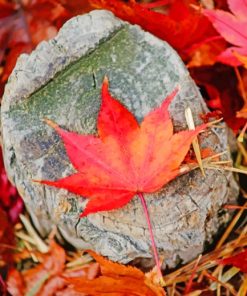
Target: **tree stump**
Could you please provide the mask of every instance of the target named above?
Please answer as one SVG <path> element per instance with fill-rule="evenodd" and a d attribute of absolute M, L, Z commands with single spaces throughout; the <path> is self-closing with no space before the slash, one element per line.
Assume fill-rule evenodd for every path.
<path fill-rule="evenodd" d="M 149 233 L 142 208 L 138 198 L 134 198 L 131 203 L 119 210 L 99 213 L 80 219 L 79 214 L 85 205 L 85 200 L 66 191 L 34 183 L 31 179 L 45 179 L 54 180 L 72 174 L 74 170 L 69 161 L 59 136 L 42 121 L 45 117 L 50 118 L 66 129 L 85 134 L 93 134 L 96 130 L 96 120 L 100 105 L 100 89 L 104 75 L 109 76 L 111 93 L 126 105 L 135 115 L 139 122 L 151 110 L 160 104 L 167 95 L 179 84 L 182 89 L 171 104 L 170 111 L 176 131 L 187 129 L 183 110 L 190 105 L 196 125 L 200 123 L 199 114 L 209 112 L 197 88 L 180 58 L 169 45 L 141 29 L 115 18 L 112 13 L 101 10 L 73 18 L 65 24 L 56 37 L 48 42 L 43 42 L 29 55 L 21 55 L 6 87 L 1 109 L 1 123 L 4 158 L 8 176 L 16 186 L 23 199 L 37 229 L 44 236 L 49 233 L 53 225 L 57 225 L 60 236 L 77 248 L 90 248 L 115 261 L 126 263 L 136 258 L 152 258 Z M 186 262 L 197 256 L 203 250 L 205 242 L 210 242 L 220 226 L 229 220 L 229 215 L 221 208 L 224 203 L 235 201 L 238 194 L 238 188 L 231 173 L 207 170 L 205 179 L 198 169 L 173 181 L 156 194 L 145 195 L 149 210 L 160 255 L 164 255 L 166 265 L 173 266 L 182 260 Z M 219 128 L 214 128 L 200 136 L 201 147 L 210 147 L 216 152 L 226 151 L 228 142 L 224 124 Z"/>

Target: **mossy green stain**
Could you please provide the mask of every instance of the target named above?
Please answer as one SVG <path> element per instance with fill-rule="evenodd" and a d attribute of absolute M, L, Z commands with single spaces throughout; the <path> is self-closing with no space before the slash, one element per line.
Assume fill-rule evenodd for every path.
<path fill-rule="evenodd" d="M 107 75 L 116 80 L 116 74 L 118 70 L 127 71 L 135 54 L 135 41 L 133 37 L 130 33 L 127 27 L 123 27 L 110 38 L 98 46 L 94 51 L 71 64 L 64 70 L 56 74 L 54 78 L 34 93 L 27 99 L 19 104 L 11 107 L 8 116 L 13 117 L 16 124 L 15 128 L 19 130 L 31 128 L 32 129 L 39 129 L 43 122 L 44 117 L 50 118 L 58 122 L 61 115 L 66 116 L 71 108 L 77 113 L 82 127 L 95 124 L 95 120 L 100 104 L 99 98 L 101 85 L 104 75 Z"/>

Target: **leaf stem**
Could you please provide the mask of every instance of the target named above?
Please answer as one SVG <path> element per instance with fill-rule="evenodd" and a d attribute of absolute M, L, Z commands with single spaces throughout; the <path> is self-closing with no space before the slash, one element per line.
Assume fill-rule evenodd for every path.
<path fill-rule="evenodd" d="M 138 195 L 141 201 L 145 216 L 148 226 L 150 234 L 152 247 L 155 261 L 157 268 L 159 279 L 161 285 L 164 286 L 164 282 L 161 270 L 161 265 L 159 259 L 156 245 L 153 233 L 153 231 L 147 206 L 143 193 L 139 192 Z"/>

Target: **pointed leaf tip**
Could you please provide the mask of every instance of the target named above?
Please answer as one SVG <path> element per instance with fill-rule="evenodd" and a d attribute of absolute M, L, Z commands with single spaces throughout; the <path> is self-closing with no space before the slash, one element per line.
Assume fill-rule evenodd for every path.
<path fill-rule="evenodd" d="M 174 90 L 168 95 L 164 101 L 163 100 L 162 107 L 166 110 L 164 111 L 168 112 L 167 109 L 170 104 L 172 101 L 176 96 L 180 90 L 181 89 L 179 85 L 177 86 L 176 86 Z"/>
<path fill-rule="evenodd" d="M 82 214 L 81 212 L 79 217 L 81 218 L 85 218 L 86 217 L 86 213 L 85 215 L 83 211 Z"/>
<path fill-rule="evenodd" d="M 47 118 L 44 118 L 43 120 L 46 124 L 55 129 L 57 129 L 59 127 L 58 124 L 57 124 L 53 121 Z"/>
<path fill-rule="evenodd" d="M 108 85 L 109 84 L 109 80 L 107 75 L 105 75 L 103 80 L 103 84 L 107 84 Z"/>
<path fill-rule="evenodd" d="M 44 182 L 42 180 L 36 179 L 31 179 L 31 181 L 35 183 L 39 183 L 42 184 Z"/>
<path fill-rule="evenodd" d="M 104 76 L 104 77 L 101 89 L 101 97 L 102 101 L 106 99 L 112 98 L 111 97 L 111 96 L 109 92 L 109 81 L 107 76 Z"/>
<path fill-rule="evenodd" d="M 107 76 L 105 74 L 103 81 L 102 89 L 104 86 L 107 86 L 108 88 L 109 84 L 109 80 Z"/>

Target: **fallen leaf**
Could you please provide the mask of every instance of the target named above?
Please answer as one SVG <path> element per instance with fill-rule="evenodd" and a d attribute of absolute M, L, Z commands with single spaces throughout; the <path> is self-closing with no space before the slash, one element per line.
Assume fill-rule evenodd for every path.
<path fill-rule="evenodd" d="M 245 0 L 228 0 L 228 4 L 229 8 L 232 13 L 222 10 L 213 10 L 207 9 L 203 10 L 203 14 L 208 17 L 217 31 L 221 34 L 223 38 L 234 46 L 229 47 L 218 56 L 217 60 L 223 63 L 228 64 L 233 66 L 237 66 L 242 63 L 236 58 L 235 53 L 236 53 L 242 56 L 247 56 L 247 33 L 246 29 L 247 25 L 247 6 Z"/>
<path fill-rule="evenodd" d="M 14 3 L 12 3 L 6 0 L 0 0 L 0 18 L 3 18 L 8 16 L 12 14 L 16 7 L 16 4 Z"/>
<path fill-rule="evenodd" d="M 247 70 L 247 55 L 245 56 L 243 56 L 239 54 L 236 52 L 234 54 L 238 60 L 242 63 L 242 64 Z"/>
<path fill-rule="evenodd" d="M 120 208 L 127 204 L 136 194 L 144 192 L 150 193 L 157 191 L 180 173 L 179 168 L 189 149 L 192 142 L 202 129 L 206 128 L 205 124 L 198 127 L 194 130 L 180 132 L 173 135 L 173 126 L 167 108 L 179 90 L 173 91 L 160 106 L 149 113 L 139 125 L 134 116 L 118 101 L 111 96 L 108 90 L 108 80 L 105 79 L 102 86 L 102 103 L 98 118 L 98 137 L 91 135 L 81 135 L 64 130 L 54 123 L 47 119 L 47 123 L 53 127 L 63 140 L 69 159 L 78 172 L 74 174 L 56 181 L 42 180 L 38 182 L 64 189 L 87 198 L 88 202 L 85 209 L 81 215 L 82 217 L 92 213 Z"/>
<path fill-rule="evenodd" d="M 230 257 L 219 260 L 218 261 L 219 264 L 226 265 L 231 265 L 236 267 L 240 269 L 242 272 L 247 273 L 247 249 L 242 252 Z"/>
<path fill-rule="evenodd" d="M 214 110 L 221 110 L 224 120 L 231 129 L 236 133 L 238 132 L 239 128 L 243 127 L 246 121 L 245 119 L 236 117 L 237 112 L 239 112 L 242 108 L 244 103 L 242 97 L 239 93 L 238 88 L 238 81 L 235 73 L 232 67 L 218 63 L 211 67 L 194 67 L 190 69 L 190 73 L 192 77 L 200 88 L 203 96 L 207 104 L 209 102 L 208 106 Z"/>
<path fill-rule="evenodd" d="M 212 109 L 217 109 L 222 110 L 222 104 L 220 96 L 220 92 L 219 91 L 216 87 L 211 84 L 207 83 L 204 83 L 203 85 L 205 88 L 210 99 L 207 102 L 208 107 L 210 107 Z"/>
<path fill-rule="evenodd" d="M 60 2 L 68 12 L 74 16 L 75 15 L 77 15 L 89 12 L 90 11 L 93 9 L 89 2 L 89 0 L 72 0 L 74 1 L 68 0 L 64 0 Z"/>
<path fill-rule="evenodd" d="M 51 241 L 49 253 L 45 254 L 36 251 L 36 255 L 40 262 L 35 267 L 28 270 L 19 271 L 15 269 L 11 269 L 8 276 L 7 285 L 7 290 L 12 296 L 29 295 L 43 296 L 64 295 L 72 296 L 95 295 L 112 295 L 119 296 L 129 295 L 165 296 L 165 290 L 161 288 L 157 282 L 157 274 L 156 269 L 145 275 L 141 270 L 134 267 L 128 266 L 113 262 L 104 258 L 93 251 L 89 250 L 87 251 L 96 261 L 89 264 L 86 264 L 75 270 L 67 269 L 65 263 L 65 253 L 64 249 L 53 241 Z"/>
<path fill-rule="evenodd" d="M 10 294 L 10 295 L 15 296 L 25 295 L 25 284 L 20 272 L 19 271 L 15 269 L 11 269 L 8 274 L 7 289 Z"/>
<path fill-rule="evenodd" d="M 13 296 L 18 295 L 24 295 L 30 293 L 30 295 L 36 295 L 43 296 L 54 295 L 47 292 L 47 286 L 49 287 L 49 291 L 52 291 L 62 287 L 62 286 L 66 286 L 65 281 L 59 277 L 63 272 L 65 267 L 65 262 L 66 258 L 64 249 L 57 244 L 53 240 L 50 243 L 50 249 L 49 253 L 45 254 L 39 253 L 38 258 L 41 263 L 37 265 L 33 268 L 20 272 L 16 270 L 13 270 L 9 273 L 7 282 L 8 290 Z M 17 293 L 21 289 L 26 292 L 23 294 Z M 12 291 L 17 291 L 16 294 Z"/>
<path fill-rule="evenodd" d="M 127 295 L 134 296 L 144 296 L 142 295 L 151 296 L 164 296 L 165 294 L 164 289 L 154 283 L 150 274 L 146 275 L 140 270 L 134 267 L 130 266 L 125 266 L 108 260 L 103 257 L 92 251 L 86 251 L 99 263 L 101 272 L 98 277 L 92 280 L 85 279 L 80 277 L 76 278 L 67 278 L 68 283 L 72 286 L 74 290 L 83 293 L 86 295 L 110 295 L 121 296 Z"/>
<path fill-rule="evenodd" d="M 70 17 L 70 15 L 60 3 L 58 0 L 34 0 L 26 2 L 22 1 L 17 4 L 10 4 L 5 1 L 0 1 L 0 12 L 8 5 L 10 6 L 8 12 L 0 14 L 0 65 L 5 58 L 5 66 L 2 75 L 2 82 L 6 81 L 14 66 L 18 57 L 22 53 L 29 53 L 40 41 L 49 39 L 55 36 L 59 27 L 61 26 L 64 21 Z"/>
<path fill-rule="evenodd" d="M 9 220 L 6 212 L 0 207 L 0 257 L 0 262 L 1 262 L 0 266 L 12 263 L 13 250 L 15 246 L 15 242 L 13 224 L 9 223 Z"/>
<path fill-rule="evenodd" d="M 0 208 L 4 210 L 7 214 L 8 218 L 8 222 L 14 224 L 18 221 L 19 215 L 22 212 L 23 208 L 23 202 L 21 198 L 18 194 L 16 189 L 8 180 L 4 166 L 1 148 L 0 149 Z"/>
<path fill-rule="evenodd" d="M 191 68 L 192 67 L 197 67 L 214 65 L 217 61 L 218 55 L 223 51 L 226 49 L 226 41 L 222 38 L 223 39 L 210 40 L 212 41 L 205 42 L 201 45 L 200 46 L 195 48 L 195 50 L 191 50 L 189 56 L 190 56 L 189 60 L 187 64 L 187 67 Z"/>
<path fill-rule="evenodd" d="M 187 51 L 188 51 L 197 44 L 202 43 L 205 39 L 217 34 L 205 16 L 191 7 L 191 4 L 197 4 L 197 1 L 189 0 L 163 1 L 154 1 L 154 3 L 145 3 L 141 4 L 133 0 L 129 1 L 113 0 L 90 0 L 91 5 L 100 9 L 107 9 L 113 12 L 118 17 L 133 24 L 138 24 L 145 30 L 166 41 L 183 55 L 187 55 Z M 165 5 L 165 9 L 159 11 L 154 11 L 153 9 L 163 5 Z"/>

